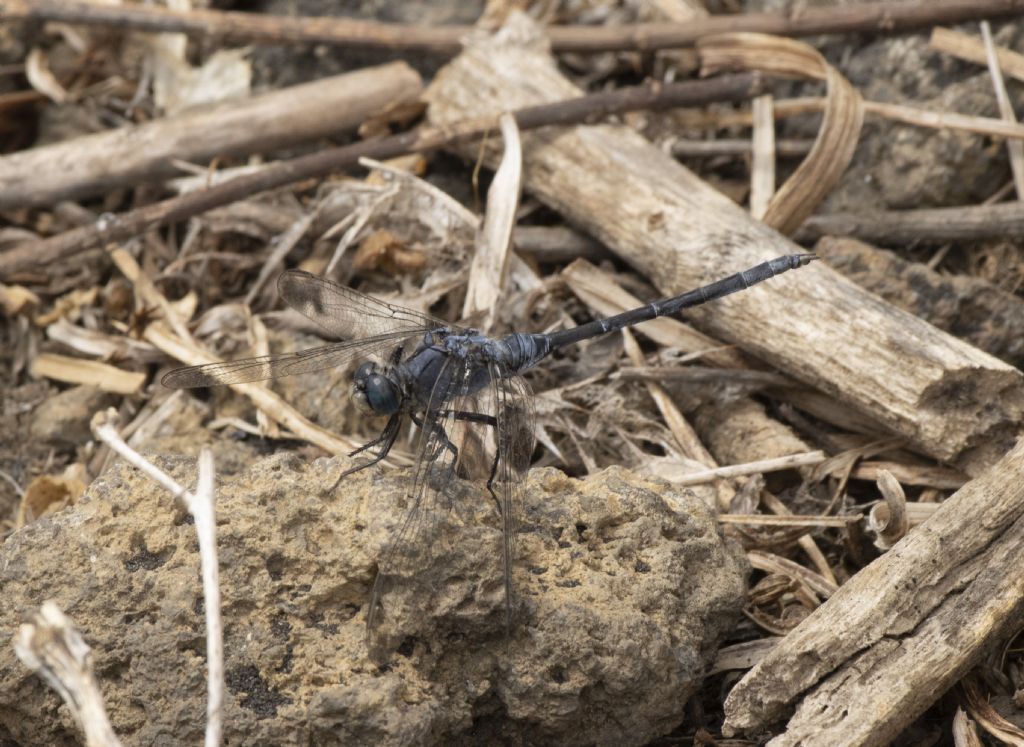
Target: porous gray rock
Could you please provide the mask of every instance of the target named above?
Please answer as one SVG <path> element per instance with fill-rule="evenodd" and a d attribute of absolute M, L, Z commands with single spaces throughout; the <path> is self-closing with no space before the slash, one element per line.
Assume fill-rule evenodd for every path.
<path fill-rule="evenodd" d="M 442 511 L 430 540 L 436 550 L 414 579 L 396 580 L 383 596 L 382 659 L 367 656 L 365 617 L 378 558 L 405 514 L 408 471 L 367 470 L 350 476 L 333 495 L 322 495 L 346 463 L 324 459 L 308 465 L 292 454 L 276 454 L 219 486 L 217 508 L 227 681 L 224 717 L 226 744 L 319 745 L 481 743 L 640 745 L 680 724 L 685 703 L 741 609 L 747 567 L 740 549 L 724 541 L 706 506 L 687 492 L 615 468 L 579 481 L 552 469 L 534 470 L 526 485 L 514 576 L 517 602 L 512 627 L 506 627 L 499 524 L 491 498 L 475 484 L 453 483 L 456 506 Z M 12 533 L 0 550 L 1 628 L 8 638 L 46 599 L 55 599 L 92 645 L 97 675 L 113 725 L 128 745 L 200 744 L 205 719 L 204 628 L 196 538 L 187 513 L 133 469 L 119 462 L 93 484 L 78 505 Z M 56 695 L 21 666 L 9 645 L 0 646 L 0 736 L 27 745 L 73 745 L 79 740 L 69 714 Z M 195 479 L 192 460 L 159 461 L 186 485 Z"/>

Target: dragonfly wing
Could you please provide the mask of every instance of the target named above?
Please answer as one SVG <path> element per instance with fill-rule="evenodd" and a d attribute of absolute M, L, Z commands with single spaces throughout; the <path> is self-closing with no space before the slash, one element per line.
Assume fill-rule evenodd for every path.
<path fill-rule="evenodd" d="M 303 271 L 290 270 L 283 273 L 278 280 L 279 294 L 285 302 L 334 336 L 344 339 L 377 336 L 398 332 L 408 334 L 441 328 L 457 329 L 455 327 L 433 317 L 399 306 L 391 304 Z"/>
<path fill-rule="evenodd" d="M 330 344 L 310 349 L 283 354 L 263 356 L 232 361 L 206 364 L 176 369 L 166 374 L 161 381 L 163 385 L 170 388 L 191 388 L 246 383 L 317 371 L 340 366 L 354 357 L 369 355 L 380 348 L 393 347 L 402 343 L 409 335 L 406 331 L 396 331 L 374 337 Z"/>
<path fill-rule="evenodd" d="M 443 365 L 426 411 L 416 416 L 421 424 L 417 440 L 411 487 L 407 496 L 406 512 L 397 531 L 392 535 L 380 558 L 367 617 L 367 643 L 372 654 L 383 656 L 403 638 L 403 629 L 414 627 L 425 611 L 418 606 L 426 603 L 433 592 L 423 584 L 443 565 L 443 559 L 450 551 L 452 532 L 446 531 L 457 458 L 448 437 L 454 418 L 449 406 L 458 390 L 456 382 L 462 375 L 463 363 L 449 357 Z"/>
<path fill-rule="evenodd" d="M 503 564 L 506 610 L 506 624 L 511 627 L 514 610 L 514 597 L 512 580 L 513 566 L 516 555 L 516 540 L 523 511 L 523 491 L 535 445 L 535 417 L 532 394 L 526 381 L 518 375 L 508 375 L 496 364 L 491 365 L 491 389 L 492 407 L 497 424 L 494 431 L 496 458 L 491 490 L 499 505 L 502 520 Z"/>

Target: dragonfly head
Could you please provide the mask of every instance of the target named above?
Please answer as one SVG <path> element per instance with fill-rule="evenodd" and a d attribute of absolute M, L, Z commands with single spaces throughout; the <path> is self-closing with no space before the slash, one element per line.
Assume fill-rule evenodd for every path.
<path fill-rule="evenodd" d="M 376 363 L 366 362 L 359 366 L 353 377 L 351 396 L 356 407 L 366 415 L 391 415 L 397 412 L 401 406 L 401 398 L 396 384 L 389 378 L 380 372 Z"/>

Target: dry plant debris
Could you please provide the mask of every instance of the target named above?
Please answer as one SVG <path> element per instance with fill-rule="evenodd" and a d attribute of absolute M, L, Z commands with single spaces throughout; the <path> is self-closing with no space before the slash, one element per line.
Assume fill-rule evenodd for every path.
<path fill-rule="evenodd" d="M 67 699 L 76 724 L 53 717 L 56 698 L 26 675 L 10 647 L 0 654 L 0 735 L 22 745 L 55 738 L 107 745 L 144 733 L 125 707 L 117 667 L 86 645 L 122 625 L 131 644 L 145 625 L 183 637 L 171 653 L 198 652 L 220 635 L 215 610 L 203 610 L 195 546 L 175 539 L 178 516 L 136 517 L 123 579 L 169 567 L 195 584 L 193 609 L 97 612 L 58 579 L 25 591 L 32 552 L 69 553 L 38 534 L 51 523 L 63 543 L 79 517 L 102 538 L 102 499 L 124 506 L 111 439 L 154 462 L 209 450 L 234 493 L 219 550 L 225 600 L 225 681 L 210 658 L 209 726 L 200 710 L 175 722 L 211 745 L 233 739 L 295 733 L 320 742 L 439 743 L 474 733 L 528 741 L 648 743 L 768 738 L 770 744 L 1024 743 L 1021 552 L 1024 505 L 1024 299 L 1024 1 L 1012 0 L 792 4 L 765 0 L 551 3 L 381 5 L 380 16 L 340 17 L 334 3 L 308 2 L 301 18 L 273 0 L 238 9 L 197 0 L 162 4 L 0 0 L 0 325 L 4 386 L 0 430 L 0 579 L 27 601 L 3 617 L 9 636 L 42 609 L 18 639 L 19 654 Z M 282 477 L 292 490 L 330 478 L 375 430 L 346 398 L 351 369 L 194 396 L 158 386 L 169 367 L 313 347 L 324 332 L 279 305 L 274 278 L 294 266 L 430 314 L 493 332 L 558 330 L 688 289 L 768 258 L 810 248 L 824 258 L 790 282 L 768 283 L 715 304 L 571 350 L 530 374 L 536 414 L 535 488 L 536 526 L 566 525 L 571 538 L 525 534 L 521 580 L 542 623 L 504 633 L 492 623 L 494 557 L 473 565 L 475 546 L 461 547 L 432 581 L 445 589 L 413 638 L 396 640 L 397 657 L 377 670 L 362 661 L 356 629 L 379 541 L 401 507 L 400 494 L 373 515 L 375 476 L 355 502 L 370 534 L 325 505 L 338 530 L 325 529 L 311 499 L 279 511 L 273 481 L 321 458 L 322 476 Z M 344 536 L 350 575 L 306 596 L 283 586 L 289 562 L 322 581 L 315 553 Z M 380 700 L 374 706 L 298 679 L 334 667 Z M 495 533 L 482 505 L 449 519 L 488 549 Z M 720 559 L 722 579 L 705 566 L 678 571 L 684 534 L 695 567 L 702 552 Z M 207 601 L 217 577 L 210 532 L 200 540 Z M 624 729 L 613 682 L 645 705 Z M 401 432 L 388 468 L 411 464 L 416 433 Z M 206 661 L 168 684 L 197 699 Z M 690 608 L 679 601 L 689 572 L 710 590 Z M 93 414 L 116 408 L 103 439 L 89 431 Z M 246 480 L 259 480 L 260 507 L 245 506 Z M 95 686 L 115 694 L 109 723 Z M 328 662 L 315 634 L 346 657 Z M 741 554 L 749 568 L 746 598 L 740 601 Z M 659 656 L 678 665 L 655 683 Z M 502 659 L 502 635 L 521 649 Z M 387 720 L 412 702 L 414 715 Z"/>

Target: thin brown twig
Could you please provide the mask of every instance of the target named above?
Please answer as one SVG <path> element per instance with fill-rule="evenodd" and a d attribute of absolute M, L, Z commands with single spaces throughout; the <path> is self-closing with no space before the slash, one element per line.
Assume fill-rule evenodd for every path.
<path fill-rule="evenodd" d="M 177 12 L 162 8 L 138 6 L 111 6 L 61 0 L 5 0 L 0 3 L 0 17 L 11 20 L 27 19 L 158 32 L 173 32 L 245 42 L 341 44 L 350 47 L 426 50 L 449 55 L 460 50 L 462 38 L 474 30 L 470 25 L 430 26 L 382 23 L 344 18 L 279 16 L 207 10 Z M 648 51 L 692 45 L 699 38 L 724 32 L 747 31 L 795 37 L 831 33 L 895 32 L 1020 14 L 1024 9 L 1024 0 L 933 0 L 929 2 L 877 2 L 845 7 L 804 9 L 787 14 L 766 13 L 710 16 L 681 23 L 654 23 L 618 26 L 550 26 L 547 31 L 554 52 Z"/>
<path fill-rule="evenodd" d="M 71 256 L 87 249 L 126 239 L 147 230 L 177 222 L 264 191 L 354 167 L 364 157 L 382 160 L 414 152 L 424 152 L 472 140 L 498 127 L 493 117 L 468 120 L 443 128 L 427 127 L 393 136 L 334 148 L 271 164 L 258 172 L 242 175 L 206 189 L 185 194 L 118 215 L 106 214 L 94 224 L 80 227 L 44 240 L 30 242 L 0 255 L 0 277 Z M 514 112 L 520 130 L 593 121 L 627 111 L 704 105 L 711 102 L 744 100 L 762 93 L 766 86 L 764 77 L 755 73 L 724 76 L 706 80 L 630 87 L 527 108 Z"/>

